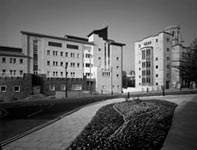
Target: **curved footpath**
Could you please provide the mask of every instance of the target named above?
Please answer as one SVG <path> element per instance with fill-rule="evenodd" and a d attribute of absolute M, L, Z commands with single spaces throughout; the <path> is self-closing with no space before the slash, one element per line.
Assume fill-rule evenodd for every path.
<path fill-rule="evenodd" d="M 108 100 L 84 107 L 78 111 L 71 114 L 53 123 L 48 126 L 41 129 L 23 137 L 13 142 L 6 145 L 1 149 L 6 150 L 64 150 L 75 138 L 83 129 L 92 118 L 100 107 L 112 103 L 124 101 L 123 97 L 118 99 Z M 181 150 L 185 149 L 190 150 L 187 146 L 193 146 L 197 147 L 197 142 L 192 141 L 193 145 L 189 143 L 196 138 L 192 133 L 196 133 L 197 129 L 197 124 L 193 125 L 193 121 L 197 122 L 196 120 L 187 116 L 193 115 L 193 117 L 197 116 L 197 110 L 194 104 L 197 100 L 195 102 L 196 95 L 176 95 L 170 96 L 170 95 L 165 97 L 161 96 L 144 97 L 141 99 L 163 99 L 171 101 L 177 103 L 178 107 L 176 109 L 174 118 L 172 126 L 170 131 L 164 144 L 163 150 L 174 150 L 174 148 Z M 191 102 L 192 110 L 186 109 Z M 185 127 L 185 124 L 190 125 L 192 122 L 192 128 Z M 188 148 L 178 148 L 181 144 L 185 144 L 184 146 Z M 182 134 L 184 141 L 189 141 L 187 142 L 183 143 L 181 136 Z M 182 125 L 178 122 L 180 121 L 183 123 Z M 187 130 L 187 136 L 184 136 L 186 133 Z M 181 127 L 177 126 L 178 123 Z M 180 138 L 178 137 L 176 136 L 180 136 Z M 190 122 L 187 121 L 190 120 Z"/>

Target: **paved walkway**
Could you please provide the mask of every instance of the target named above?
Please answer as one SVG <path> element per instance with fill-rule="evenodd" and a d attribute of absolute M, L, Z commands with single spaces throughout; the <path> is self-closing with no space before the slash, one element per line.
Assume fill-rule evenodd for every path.
<path fill-rule="evenodd" d="M 117 102 L 124 101 L 124 99 L 112 99 L 114 100 L 109 100 L 97 103 L 97 104 L 87 106 L 72 114 L 63 118 L 52 124 L 46 127 L 32 133 L 13 142 L 3 147 L 3 150 L 62 150 L 66 148 L 71 142 L 83 129 L 92 118 L 95 114 L 98 109 L 103 106 L 112 103 Z M 145 98 L 145 97 L 142 99 L 163 99 L 168 100 L 174 102 L 178 104 L 178 106 L 175 112 L 175 117 L 176 119 L 176 114 L 179 114 L 185 107 L 187 103 L 193 100 L 196 95 L 178 95 L 170 96 L 171 95 L 163 97 L 164 96 L 156 96 Z M 171 131 L 170 129 L 169 135 L 164 145 L 164 150 L 168 150 L 168 146 L 170 150 L 174 150 L 169 147 L 171 145 L 170 141 L 176 141 L 175 135 L 170 136 L 172 131 L 173 132 L 176 128 L 176 124 L 175 126 L 176 121 L 174 120 L 172 125 L 173 127 Z M 187 115 L 183 115 L 182 122 L 185 122 L 183 121 L 189 117 Z M 197 112 L 197 109 L 193 109 L 191 113 Z M 188 132 L 188 134 L 188 138 L 186 138 L 187 142 L 190 135 Z M 182 128 L 176 130 L 182 130 Z M 194 127 L 197 129 L 197 126 Z M 178 149 L 181 150 L 185 150 L 183 149 Z M 176 143 L 179 144 L 181 143 Z"/>

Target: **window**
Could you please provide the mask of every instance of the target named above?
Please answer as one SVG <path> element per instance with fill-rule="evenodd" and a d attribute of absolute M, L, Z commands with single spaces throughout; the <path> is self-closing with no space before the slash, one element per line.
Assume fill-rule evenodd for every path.
<path fill-rule="evenodd" d="M 98 60 L 101 60 L 101 57 L 98 57 Z"/>
<path fill-rule="evenodd" d="M 47 76 L 50 76 L 50 71 L 47 71 Z"/>
<path fill-rule="evenodd" d="M 63 52 L 60 52 L 60 56 L 63 56 Z"/>
<path fill-rule="evenodd" d="M 165 39 L 168 41 L 166 42 L 169 42 L 169 38 Z"/>
<path fill-rule="evenodd" d="M 141 69 L 142 68 L 139 68 L 139 72 Z"/>
<path fill-rule="evenodd" d="M 75 67 L 75 63 L 73 62 L 71 62 L 70 65 L 71 67 Z"/>
<path fill-rule="evenodd" d="M 142 62 L 142 68 L 146 67 L 145 66 L 145 62 Z"/>
<path fill-rule="evenodd" d="M 49 66 L 50 65 L 50 61 L 47 61 L 47 65 Z"/>
<path fill-rule="evenodd" d="M 90 67 L 90 63 L 86 63 L 85 66 L 86 67 Z"/>
<path fill-rule="evenodd" d="M 119 69 L 119 66 L 116 66 L 117 69 Z"/>
<path fill-rule="evenodd" d="M 101 51 L 101 48 L 98 48 L 98 51 Z"/>
<path fill-rule="evenodd" d="M 20 70 L 20 75 L 23 75 L 23 70 Z"/>
<path fill-rule="evenodd" d="M 119 77 L 119 74 L 116 74 L 117 77 Z"/>
<path fill-rule="evenodd" d="M 75 72 L 72 72 L 70 73 L 71 77 L 75 77 Z"/>
<path fill-rule="evenodd" d="M 167 60 L 170 60 L 169 56 L 168 58 L 167 56 Z"/>
<path fill-rule="evenodd" d="M 156 39 L 156 42 L 158 42 L 158 39 Z"/>
<path fill-rule="evenodd" d="M 158 85 L 157 81 L 156 84 L 157 85 Z"/>
<path fill-rule="evenodd" d="M 156 77 L 158 77 L 158 74 L 156 74 Z"/>
<path fill-rule="evenodd" d="M 5 63 L 6 62 L 6 58 L 4 56 L 2 59 L 2 63 Z"/>
<path fill-rule="evenodd" d="M 77 54 L 77 58 L 80 58 L 80 54 L 78 52 Z"/>
<path fill-rule="evenodd" d="M 145 59 L 145 50 L 143 50 L 142 53 L 142 59 Z"/>
<path fill-rule="evenodd" d="M 49 47 L 50 46 L 57 47 L 62 47 L 62 43 L 52 42 L 48 42 Z"/>
<path fill-rule="evenodd" d="M 167 65 L 168 70 L 170 67 L 170 65 Z"/>
<path fill-rule="evenodd" d="M 13 89 L 14 92 L 20 92 L 20 86 L 14 86 Z"/>
<path fill-rule="evenodd" d="M 158 65 L 156 65 L 156 69 L 158 69 Z"/>
<path fill-rule="evenodd" d="M 91 56 L 91 54 L 86 54 L 85 56 L 86 58 L 90 58 Z"/>
<path fill-rule="evenodd" d="M 156 57 L 155 60 L 158 61 L 158 57 Z"/>
<path fill-rule="evenodd" d="M 58 51 L 57 53 L 57 51 L 53 51 L 53 55 L 56 56 L 57 56 Z"/>
<path fill-rule="evenodd" d="M 140 78 L 141 78 L 140 74 L 139 77 Z"/>
<path fill-rule="evenodd" d="M 61 90 L 64 91 L 66 90 L 66 85 L 62 84 L 61 85 Z"/>
<path fill-rule="evenodd" d="M 142 76 L 146 75 L 145 74 L 145 70 L 142 71 Z"/>
<path fill-rule="evenodd" d="M 167 48 L 167 52 L 169 52 L 169 50 L 171 49 Z"/>
<path fill-rule="evenodd" d="M 77 67 L 80 67 L 80 63 L 77 63 Z"/>
<path fill-rule="evenodd" d="M 68 57 L 68 52 L 65 52 L 65 56 Z"/>
<path fill-rule="evenodd" d="M 139 49 L 141 47 L 140 43 L 139 45 Z"/>
<path fill-rule="evenodd" d="M 142 61 L 139 61 L 139 65 L 141 62 Z"/>
<path fill-rule="evenodd" d="M 6 69 L 2 70 L 2 74 L 3 76 L 6 75 L 6 70 L 4 70 Z"/>
<path fill-rule="evenodd" d="M 60 75 L 63 76 L 63 72 L 60 72 Z"/>
<path fill-rule="evenodd" d="M 55 85 L 50 85 L 49 88 L 50 91 L 55 91 Z"/>
<path fill-rule="evenodd" d="M 119 57 L 116 57 L 116 60 L 119 60 Z"/>
<path fill-rule="evenodd" d="M 0 92 L 6 92 L 7 88 L 7 86 L 3 85 L 1 85 L 0 88 Z"/>
<path fill-rule="evenodd" d="M 20 59 L 20 64 L 23 64 L 23 59 Z"/>
<path fill-rule="evenodd" d="M 60 66 L 63 66 L 63 62 L 60 62 Z"/>
<path fill-rule="evenodd" d="M 10 74 L 11 76 L 13 71 L 11 70 L 10 70 Z"/>
<path fill-rule="evenodd" d="M 50 55 L 50 50 L 47 50 L 47 55 Z"/>
<path fill-rule="evenodd" d="M 72 49 L 79 49 L 79 47 L 80 46 L 76 45 L 67 44 L 67 48 Z"/>

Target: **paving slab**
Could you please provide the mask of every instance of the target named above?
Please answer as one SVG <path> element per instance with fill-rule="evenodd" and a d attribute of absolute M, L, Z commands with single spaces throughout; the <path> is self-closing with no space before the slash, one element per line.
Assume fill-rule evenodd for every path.
<path fill-rule="evenodd" d="M 113 99 L 104 101 L 89 105 L 83 108 L 78 111 L 71 114 L 43 128 L 23 137 L 13 142 L 8 144 L 3 147 L 3 150 L 30 150 L 34 149 L 39 150 L 46 150 L 44 149 L 53 150 L 59 150 L 64 149 L 68 146 L 70 145 L 70 144 L 83 129 L 87 124 L 87 123 L 91 121 L 92 117 L 94 116 L 98 109 L 105 105 L 117 102 L 125 101 L 124 100 L 123 98 L 119 98 L 117 99 Z"/>

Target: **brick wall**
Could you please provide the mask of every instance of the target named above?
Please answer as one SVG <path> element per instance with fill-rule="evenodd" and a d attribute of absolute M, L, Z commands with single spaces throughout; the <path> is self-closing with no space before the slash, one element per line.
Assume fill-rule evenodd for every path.
<path fill-rule="evenodd" d="M 0 86 L 6 86 L 6 91 L 4 92 L 0 91 L 0 100 L 3 101 L 7 102 L 16 100 L 25 98 L 25 97 L 29 96 L 32 92 L 32 75 L 30 74 L 24 74 L 24 76 L 22 77 L 0 77 Z M 17 92 L 14 91 L 14 86 L 19 86 L 20 88 L 21 89 Z"/>

